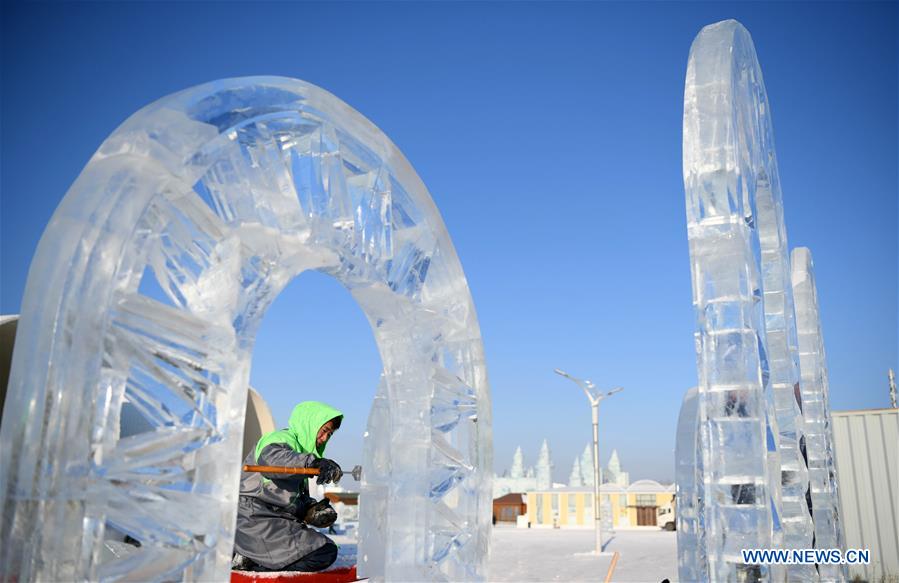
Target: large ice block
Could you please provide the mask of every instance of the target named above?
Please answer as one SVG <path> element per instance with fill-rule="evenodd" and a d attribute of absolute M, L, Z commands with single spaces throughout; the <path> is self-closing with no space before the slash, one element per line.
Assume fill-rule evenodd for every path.
<path fill-rule="evenodd" d="M 380 130 L 333 95 L 301 81 L 270 76 L 211 82 L 162 99 L 135 113 L 102 144 L 59 206 L 41 240 L 29 272 L 0 443 L 0 580 L 227 580 L 236 513 L 242 427 L 254 336 L 265 310 L 290 279 L 309 268 L 328 273 L 346 285 L 367 314 L 385 367 L 365 439 L 359 573 L 379 580 L 485 579 L 491 512 L 491 415 L 486 371 L 477 318 L 462 268 L 436 207 L 408 161 Z M 144 417 L 149 430 L 123 438 L 118 427 L 123 404 Z M 109 552 L 112 532 L 137 539 L 142 545 L 127 553 Z"/>
<path fill-rule="evenodd" d="M 769 362 L 760 231 L 757 195 L 776 173 L 768 104 L 760 69 L 749 33 L 737 21 L 728 20 L 702 28 L 691 46 L 684 92 L 683 165 L 694 304 L 697 318 L 698 422 L 701 480 L 697 475 L 696 492 L 683 494 L 699 501 L 705 548 L 696 554 L 707 559 L 706 573 L 713 581 L 778 579 L 782 574 L 768 565 L 744 564 L 741 549 L 778 547 L 782 544 L 780 526 L 780 462 L 777 447 L 777 420 L 769 389 L 771 373 Z"/>
<path fill-rule="evenodd" d="M 792 286 L 790 282 L 790 258 L 787 249 L 787 236 L 783 213 L 782 198 L 774 146 L 770 106 L 762 102 L 758 111 L 760 150 L 770 153 L 765 163 L 759 165 L 755 188 L 755 204 L 757 215 L 757 230 L 760 244 L 763 297 L 769 371 L 769 401 L 773 401 L 777 424 L 777 434 L 780 463 L 782 516 L 784 547 L 792 549 L 807 549 L 813 547 L 814 536 L 809 491 L 809 485 L 800 383 L 799 354 Z M 816 581 L 818 577 L 814 565 L 791 565 L 786 568 L 791 581 Z M 759 76 L 759 85 L 764 92 L 763 84 Z"/>
<path fill-rule="evenodd" d="M 810 250 L 802 246 L 793 250 L 791 256 L 792 271 L 791 276 L 796 312 L 801 373 L 802 377 L 802 397 L 805 425 L 805 435 L 812 506 L 814 521 L 815 545 L 819 548 L 845 548 L 841 518 L 842 514 L 835 469 L 833 435 L 829 403 L 828 375 L 824 345 L 821 329 L 813 264 Z M 835 565 L 818 565 L 822 579 L 829 581 L 847 578 L 846 568 Z"/>
<path fill-rule="evenodd" d="M 680 581 L 701 581 L 708 580 L 704 522 L 704 510 L 700 496 L 703 475 L 702 468 L 702 440 L 699 432 L 698 389 L 695 387 L 688 390 L 684 397 L 680 411 L 677 428 L 675 456 L 676 460 L 676 488 L 678 567 Z"/>

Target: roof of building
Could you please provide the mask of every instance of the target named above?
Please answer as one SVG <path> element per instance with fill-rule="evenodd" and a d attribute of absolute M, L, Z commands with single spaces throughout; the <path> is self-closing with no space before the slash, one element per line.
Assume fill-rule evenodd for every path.
<path fill-rule="evenodd" d="M 642 479 L 634 482 L 627 487 L 628 492 L 669 492 L 673 486 L 669 487 L 663 485 L 656 481 L 648 479 Z"/>
<path fill-rule="evenodd" d="M 357 492 L 329 492 L 324 492 L 324 496 L 330 500 L 334 504 L 340 502 L 349 505 L 358 505 L 359 493 Z"/>
<path fill-rule="evenodd" d="M 568 487 L 548 489 L 534 490 L 528 491 L 531 492 L 561 493 L 576 492 L 593 492 L 593 486 L 579 486 L 577 487 Z M 611 483 L 604 483 L 599 490 L 603 493 L 622 493 L 626 492 L 625 488 L 619 485 Z"/>
<path fill-rule="evenodd" d="M 899 409 L 893 408 L 874 408 L 870 409 L 847 410 L 843 411 L 831 411 L 831 416 L 847 416 L 864 414 L 887 413 L 899 413 Z"/>
<path fill-rule="evenodd" d="M 510 493 L 503 496 L 494 499 L 494 503 L 505 504 L 519 504 L 524 503 L 524 497 L 527 495 L 520 493 Z"/>
<path fill-rule="evenodd" d="M 606 483 L 602 484 L 600 489 L 601 493 L 673 493 L 675 490 L 675 484 L 665 485 L 661 484 L 653 480 L 646 479 L 639 480 L 631 484 L 626 488 L 614 483 Z M 549 489 L 533 490 L 528 492 L 555 493 L 584 492 L 593 492 L 593 486 L 582 486 L 580 487 L 569 487 Z"/>

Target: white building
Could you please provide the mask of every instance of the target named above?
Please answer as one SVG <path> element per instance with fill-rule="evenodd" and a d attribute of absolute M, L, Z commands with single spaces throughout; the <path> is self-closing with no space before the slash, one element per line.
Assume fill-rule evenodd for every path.
<path fill-rule="evenodd" d="M 874 409 L 833 412 L 832 417 L 837 475 L 846 547 L 850 549 L 869 549 L 871 562 L 867 565 L 853 565 L 849 567 L 849 578 L 870 581 L 899 581 L 899 475 L 899 409 Z"/>

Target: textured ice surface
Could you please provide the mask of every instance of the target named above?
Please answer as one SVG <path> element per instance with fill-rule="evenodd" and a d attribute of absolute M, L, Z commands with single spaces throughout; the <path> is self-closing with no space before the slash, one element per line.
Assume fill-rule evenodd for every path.
<path fill-rule="evenodd" d="M 767 153 L 767 163 L 759 164 L 755 187 L 755 204 L 757 216 L 757 228 L 761 253 L 761 265 L 769 375 L 768 383 L 769 401 L 773 399 L 776 418 L 778 447 L 781 467 L 781 495 L 784 548 L 812 549 L 814 536 L 810 504 L 808 470 L 804 449 L 805 445 L 799 363 L 799 351 L 791 279 L 790 257 L 787 248 L 787 238 L 771 121 L 770 106 L 764 101 L 759 102 L 760 150 Z M 817 580 L 815 568 L 810 565 L 794 565 L 788 567 L 790 580 Z M 764 86 L 760 75 L 757 83 L 764 96 Z"/>
<path fill-rule="evenodd" d="M 759 213 L 757 198 L 761 190 L 775 187 L 777 172 L 768 103 L 752 40 L 743 26 L 731 19 L 708 26 L 698 34 L 691 47 L 684 94 L 683 164 L 694 303 L 697 317 L 698 423 L 702 474 L 695 484 L 696 493 L 684 491 L 682 495 L 701 504 L 707 572 L 711 580 L 767 579 L 779 576 L 766 566 L 742 564 L 740 549 L 780 547 L 780 463 L 777 448 L 777 428 L 769 362 L 764 290 L 763 249 L 759 235 L 775 226 L 758 224 L 772 218 Z M 677 460 L 679 465 L 693 462 L 688 448 L 682 449 L 689 458 Z M 688 569 L 680 577 L 691 580 Z"/>
<path fill-rule="evenodd" d="M 304 82 L 280 78 L 246 78 L 209 83 L 165 98 L 135 113 L 102 144 L 54 214 L 33 260 L 26 289 L 0 443 L 0 580 L 91 580 L 127 577 L 143 580 L 225 580 L 228 575 L 236 507 L 243 418 L 254 334 L 267 307 L 291 279 L 308 268 L 324 271 L 344 283 L 368 315 L 385 369 L 366 433 L 359 574 L 393 580 L 484 579 L 490 525 L 491 420 L 487 382 L 477 318 L 458 258 L 429 194 L 405 158 L 377 128 L 335 97 Z M 123 405 L 145 418 L 147 431 L 123 437 L 118 428 Z M 142 545 L 120 554 L 109 540 L 112 532 L 128 534 Z"/>
<path fill-rule="evenodd" d="M 806 249 L 796 250 L 790 263 L 769 105 L 751 38 L 739 22 L 725 21 L 703 28 L 692 46 L 685 89 L 684 138 L 684 172 L 695 306 L 697 312 L 698 392 L 685 398 L 678 430 L 678 508 L 681 579 L 749 579 L 805 581 L 832 580 L 846 576 L 842 569 L 824 566 L 792 565 L 782 569 L 742 564 L 738 552 L 744 548 L 834 548 L 843 546 L 827 397 L 827 379 L 810 256 Z M 696 419 L 694 434 L 690 434 L 694 408 Z"/>
<path fill-rule="evenodd" d="M 703 524 L 703 506 L 699 497 L 702 475 L 702 461 L 698 428 L 698 389 L 694 387 L 685 394 L 679 415 L 676 440 L 676 498 L 677 520 L 678 573 L 681 581 L 708 581 L 706 551 Z"/>
<path fill-rule="evenodd" d="M 815 545 L 820 548 L 845 548 L 841 518 L 841 512 L 834 460 L 834 450 L 828 392 L 828 377 L 824 346 L 820 323 L 814 272 L 811 253 L 807 248 L 800 247 L 793 250 L 791 255 L 792 273 L 792 287 L 795 301 L 800 360 L 802 375 L 802 396 L 811 498 L 814 521 Z M 847 573 L 836 565 L 818 565 L 823 580 L 834 580 L 847 577 Z"/>

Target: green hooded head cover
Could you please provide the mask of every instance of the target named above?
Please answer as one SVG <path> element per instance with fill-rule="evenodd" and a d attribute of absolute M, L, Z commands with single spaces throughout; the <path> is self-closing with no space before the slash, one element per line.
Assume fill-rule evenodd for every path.
<path fill-rule="evenodd" d="M 255 451 L 254 458 L 258 463 L 260 453 L 266 446 L 276 443 L 285 443 L 295 451 L 302 453 L 311 453 L 319 459 L 324 454 L 325 444 L 317 448 L 315 444 L 318 432 L 322 425 L 333 419 L 343 417 L 342 412 L 326 404 L 315 401 L 305 401 L 295 406 L 290 416 L 288 428 L 274 431 L 266 434 L 258 441 Z"/>

